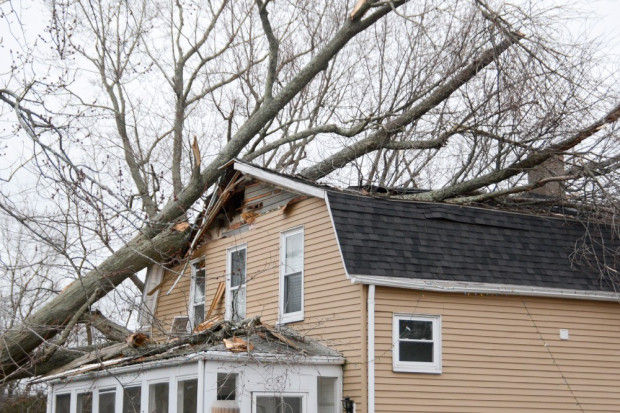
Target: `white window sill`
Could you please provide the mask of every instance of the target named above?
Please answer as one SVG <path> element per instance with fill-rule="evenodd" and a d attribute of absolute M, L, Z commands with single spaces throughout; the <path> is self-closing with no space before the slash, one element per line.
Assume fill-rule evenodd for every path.
<path fill-rule="evenodd" d="M 393 371 L 396 372 L 411 373 L 434 374 L 442 374 L 442 366 L 433 364 L 426 365 L 422 364 L 411 364 L 399 362 L 397 363 L 393 363 Z"/>
<path fill-rule="evenodd" d="M 290 313 L 282 315 L 280 317 L 278 324 L 281 325 L 297 322 L 303 321 L 304 320 L 304 316 L 303 312 L 298 312 L 296 313 Z"/>

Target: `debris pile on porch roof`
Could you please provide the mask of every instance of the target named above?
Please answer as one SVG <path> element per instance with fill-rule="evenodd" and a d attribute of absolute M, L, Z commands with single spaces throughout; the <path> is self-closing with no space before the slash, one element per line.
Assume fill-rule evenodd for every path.
<path fill-rule="evenodd" d="M 166 342 L 154 342 L 142 333 L 135 333 L 127 337 L 126 343 L 117 343 L 86 354 L 32 382 L 36 382 L 66 378 L 100 370 L 176 358 L 186 358 L 193 355 L 203 354 L 208 358 L 209 354 L 229 352 L 238 355 L 247 355 L 250 359 L 254 356 L 267 356 L 279 358 L 284 362 L 299 361 L 311 357 L 330 357 L 344 360 L 338 352 L 316 341 L 309 339 L 290 329 L 281 327 L 276 328 L 263 323 L 258 316 L 237 323 L 223 320 L 217 321 L 200 331 L 196 331 L 183 337 L 178 337 Z"/>

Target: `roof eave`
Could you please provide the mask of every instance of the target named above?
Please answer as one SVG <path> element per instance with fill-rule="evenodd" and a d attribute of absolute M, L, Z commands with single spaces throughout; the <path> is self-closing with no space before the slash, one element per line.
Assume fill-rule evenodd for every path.
<path fill-rule="evenodd" d="M 561 298 L 602 301 L 620 302 L 620 293 L 616 292 L 580 290 L 539 287 L 513 284 L 502 284 L 424 279 L 352 274 L 350 278 L 353 283 L 366 284 L 389 287 L 448 293 L 507 295 L 540 297 Z"/>

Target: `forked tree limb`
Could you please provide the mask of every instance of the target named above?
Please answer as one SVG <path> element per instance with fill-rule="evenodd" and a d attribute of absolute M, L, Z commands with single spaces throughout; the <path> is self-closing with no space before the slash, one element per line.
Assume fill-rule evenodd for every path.
<path fill-rule="evenodd" d="M 86 323 L 90 325 L 100 332 L 107 340 L 115 342 L 124 342 L 127 337 L 133 333 L 125 327 L 114 322 L 107 318 L 98 310 L 94 310 L 87 313 L 83 314 L 79 321 L 82 323 Z"/>
<path fill-rule="evenodd" d="M 438 148 L 445 144 L 445 140 L 439 138 L 426 141 L 392 142 L 391 138 L 395 135 L 402 132 L 404 128 L 419 119 L 435 107 L 444 101 L 453 93 L 470 80 L 478 73 L 491 63 L 512 45 L 522 39 L 522 35 L 515 33 L 497 45 L 486 50 L 459 71 L 446 82 L 434 90 L 424 99 L 418 102 L 399 116 L 383 125 L 382 129 L 346 147 L 338 152 L 303 170 L 300 174 L 310 180 L 317 180 L 342 167 L 348 163 L 364 155 L 379 149 L 427 149 Z"/>

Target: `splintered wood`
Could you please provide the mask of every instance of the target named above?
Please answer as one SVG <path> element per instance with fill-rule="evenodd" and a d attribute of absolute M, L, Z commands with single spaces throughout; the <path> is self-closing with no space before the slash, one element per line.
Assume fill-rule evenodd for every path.
<path fill-rule="evenodd" d="M 238 337 L 233 337 L 230 339 L 222 339 L 225 345 L 228 350 L 235 353 L 253 351 L 254 347 L 251 343 Z"/>

